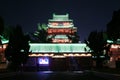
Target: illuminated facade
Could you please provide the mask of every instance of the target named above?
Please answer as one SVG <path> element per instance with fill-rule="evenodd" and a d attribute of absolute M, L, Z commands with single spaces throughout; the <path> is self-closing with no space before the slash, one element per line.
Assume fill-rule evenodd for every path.
<path fill-rule="evenodd" d="M 108 66 L 111 68 L 115 68 L 119 67 L 120 69 L 120 44 L 112 44 L 110 50 L 109 54 L 108 54 L 110 57 L 110 61 L 108 62 Z M 118 63 L 117 64 L 117 62 L 118 62 Z"/>
<path fill-rule="evenodd" d="M 73 20 L 69 19 L 69 15 L 68 14 L 64 15 L 59 15 L 53 14 L 53 18 L 48 20 L 47 33 L 48 34 L 47 39 L 50 39 L 51 41 L 51 43 L 30 43 L 30 51 L 32 51 L 32 53 L 28 56 L 30 57 L 26 65 L 26 66 L 30 66 L 39 68 L 39 70 L 57 70 L 79 70 L 83 68 L 90 68 L 92 64 L 92 60 L 90 52 L 90 48 L 84 43 L 73 42 L 73 40 L 72 38 L 76 37 L 77 28 L 75 26 L 74 28 Z"/>
<path fill-rule="evenodd" d="M 108 66 L 110 68 L 120 68 L 120 43 L 119 39 L 115 42 L 111 40 L 107 40 L 107 44 L 108 42 L 107 46 L 110 46 L 110 48 L 108 52 L 108 56 L 111 58 L 108 60 L 108 62 L 106 66 Z"/>
<path fill-rule="evenodd" d="M 2 40 L 2 44 L 0 46 L 0 63 L 5 62 L 6 62 L 6 61 L 5 57 L 4 52 L 8 44 L 8 40 L 2 39 L 1 42 Z"/>
<path fill-rule="evenodd" d="M 48 38 L 52 38 L 52 42 L 55 43 L 72 43 L 72 40 L 68 38 L 70 37 L 67 36 L 74 37 L 74 35 L 77 31 L 77 29 L 78 28 L 74 27 L 73 20 L 69 19 L 69 15 L 68 14 L 64 15 L 57 15 L 53 14 L 53 19 L 49 19 L 48 22 L 48 27 L 47 31 L 48 35 Z"/>
<path fill-rule="evenodd" d="M 2 38 L 1 40 L 2 44 L 0 44 L 0 69 L 4 69 L 7 68 L 5 55 L 4 52 L 5 54 L 5 50 L 8 44 L 8 40 Z"/>
<path fill-rule="evenodd" d="M 25 65 L 26 69 L 29 69 L 29 67 L 34 68 L 32 69 L 47 70 L 79 70 L 83 68 L 90 68 L 92 64 L 92 60 L 90 52 L 90 48 L 84 43 L 73 43 L 72 39 L 69 38 L 75 37 L 76 31 L 77 33 L 77 29 L 78 28 L 74 27 L 73 20 L 69 19 L 69 15 L 68 14 L 64 15 L 57 15 L 53 14 L 53 19 L 49 19 L 48 22 L 47 32 L 48 34 L 47 38 L 49 39 L 50 38 L 52 39 L 52 43 L 29 43 L 30 47 L 30 51 L 29 49 L 30 54 L 29 57 L 30 57 Z"/>
<path fill-rule="evenodd" d="M 86 69 L 91 68 L 92 64 L 92 60 L 91 56 L 90 49 L 85 43 L 64 43 L 60 44 L 52 43 L 30 43 L 30 51 L 32 51 L 32 53 L 28 56 L 30 57 L 26 65 L 26 66 L 30 66 L 35 68 L 33 69 L 37 69 L 34 67 L 38 66 L 39 68 L 39 70 L 75 70 Z"/>

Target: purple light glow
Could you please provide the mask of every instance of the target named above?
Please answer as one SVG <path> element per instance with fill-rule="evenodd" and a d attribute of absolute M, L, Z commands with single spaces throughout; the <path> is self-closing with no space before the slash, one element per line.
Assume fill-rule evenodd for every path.
<path fill-rule="evenodd" d="M 43 58 L 38 58 L 38 63 L 44 65 L 49 65 L 49 58 L 47 58 L 41 57 Z"/>

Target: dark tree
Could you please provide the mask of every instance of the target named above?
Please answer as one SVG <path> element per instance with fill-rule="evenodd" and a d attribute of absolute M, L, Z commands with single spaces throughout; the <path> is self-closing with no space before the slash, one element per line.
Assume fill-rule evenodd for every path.
<path fill-rule="evenodd" d="M 4 21 L 2 17 L 0 15 L 0 36 L 1 36 L 4 30 Z M 0 44 L 2 44 L 1 38 L 2 37 L 0 37 Z"/>
<path fill-rule="evenodd" d="M 73 43 L 78 43 L 79 41 L 79 37 L 77 33 L 75 31 L 74 35 L 67 35 L 68 37 L 72 42 Z"/>
<path fill-rule="evenodd" d="M 52 43 L 53 40 L 51 39 L 55 38 L 56 35 L 54 34 L 55 35 L 51 35 L 51 37 L 47 37 L 46 40 L 47 43 Z"/>
<path fill-rule="evenodd" d="M 85 41 L 88 46 L 89 46 L 92 51 L 92 56 L 96 56 L 96 60 L 95 58 L 96 62 L 96 66 L 99 67 L 97 68 L 102 67 L 103 58 L 99 57 L 102 56 L 106 55 L 103 53 L 103 49 L 104 50 L 107 43 L 107 36 L 104 32 L 100 32 L 94 31 L 90 33 L 88 38 L 89 39 Z"/>
<path fill-rule="evenodd" d="M 32 34 L 32 37 L 35 38 L 30 41 L 33 42 L 46 43 L 47 41 L 47 25 L 45 24 L 41 24 L 43 25 L 38 24 L 38 30 L 34 32 L 36 33 Z"/>
<path fill-rule="evenodd" d="M 116 11 L 114 11 L 113 14 L 112 19 L 107 25 L 107 31 L 108 37 L 110 40 L 117 41 L 117 39 L 120 39 L 120 10 Z"/>
<path fill-rule="evenodd" d="M 2 17 L 0 15 L 0 35 L 3 33 L 4 29 L 4 21 Z"/>
<path fill-rule="evenodd" d="M 13 34 L 13 28 L 15 27 L 11 26 L 5 26 L 4 29 L 2 36 L 6 39 L 8 40 L 10 36 L 10 34 Z"/>
<path fill-rule="evenodd" d="M 22 64 L 26 63 L 26 62 L 28 58 L 29 53 L 29 49 L 30 47 L 28 41 L 29 43 L 29 37 L 30 36 L 26 35 L 23 34 L 21 26 L 17 25 L 14 29 L 9 38 L 9 42 L 7 47 L 5 51 L 5 56 L 7 60 L 11 63 L 9 68 L 12 70 L 19 70 L 19 68 L 21 65 Z"/>

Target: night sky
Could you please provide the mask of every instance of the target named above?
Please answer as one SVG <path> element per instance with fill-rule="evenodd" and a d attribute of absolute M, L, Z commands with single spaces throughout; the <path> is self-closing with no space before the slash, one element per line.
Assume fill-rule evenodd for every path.
<path fill-rule="evenodd" d="M 87 38 L 89 33 L 94 30 L 100 30 L 98 31 L 105 30 L 106 30 L 106 24 L 111 20 L 113 11 L 120 9 L 120 0 L 4 0 L 0 1 L 0 16 L 4 17 L 5 25 L 14 25 L 19 24 L 23 27 L 23 31 L 26 33 L 27 32 L 35 32 L 33 31 L 37 30 L 37 23 L 48 23 L 48 19 L 52 18 L 52 15 L 53 13 L 58 14 L 64 14 L 68 13 L 71 19 L 73 19 L 74 23 L 74 24 L 78 29 L 78 33 L 80 37 L 81 42 L 82 41 L 86 38 Z"/>

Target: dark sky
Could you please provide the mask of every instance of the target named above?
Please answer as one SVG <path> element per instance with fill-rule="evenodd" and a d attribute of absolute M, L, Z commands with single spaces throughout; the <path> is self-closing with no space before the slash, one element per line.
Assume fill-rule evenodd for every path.
<path fill-rule="evenodd" d="M 64 14 L 69 13 L 71 19 L 73 19 L 74 23 L 74 24 L 78 29 L 78 33 L 80 37 L 80 41 L 81 39 L 82 41 L 86 38 L 91 31 L 96 30 L 100 30 L 98 31 L 105 30 L 106 30 L 106 24 L 111 20 L 113 11 L 120 9 L 120 0 L 4 0 L 0 1 L 0 17 L 1 15 L 4 19 L 6 25 L 13 25 L 20 24 L 23 28 L 24 32 L 34 32 L 37 28 L 37 23 L 47 23 L 48 21 L 48 19 L 52 18 L 52 14 L 54 13 L 59 14 Z"/>

